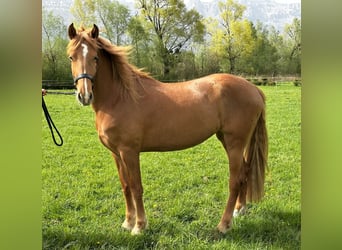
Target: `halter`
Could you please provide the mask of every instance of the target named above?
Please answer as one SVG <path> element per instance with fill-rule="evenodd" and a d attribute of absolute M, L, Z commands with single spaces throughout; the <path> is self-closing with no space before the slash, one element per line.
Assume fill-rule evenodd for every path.
<path fill-rule="evenodd" d="M 76 85 L 78 80 L 85 78 L 89 79 L 92 83 L 93 85 L 94 83 L 94 77 L 88 74 L 81 73 L 83 74 L 79 74 L 75 79 L 74 77 L 74 84 Z"/>

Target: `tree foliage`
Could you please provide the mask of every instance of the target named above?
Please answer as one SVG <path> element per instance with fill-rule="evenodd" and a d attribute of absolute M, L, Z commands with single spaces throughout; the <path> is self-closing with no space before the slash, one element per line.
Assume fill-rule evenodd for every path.
<path fill-rule="evenodd" d="M 288 70 L 294 72 L 298 73 L 300 72 L 301 60 L 301 24 L 299 19 L 295 18 L 291 24 L 285 26 L 285 38 L 287 47 L 288 61 Z"/>
<path fill-rule="evenodd" d="M 71 12 L 73 13 L 75 19 L 75 23 L 81 25 L 85 27 L 91 27 L 95 23 L 96 23 L 103 28 L 102 30 L 105 36 L 113 43 L 120 45 L 124 43 L 124 39 L 127 28 L 130 18 L 130 13 L 128 8 L 124 5 L 115 0 L 75 0 L 74 4 L 71 8 Z"/>
<path fill-rule="evenodd" d="M 246 57 L 241 66 L 244 68 L 244 72 L 246 72 L 252 75 L 270 75 L 274 76 L 278 73 L 277 62 L 279 58 L 276 47 L 272 45 L 268 38 L 269 36 L 269 31 L 261 23 L 257 23 L 256 27 L 253 26 L 254 37 L 255 41 L 255 45 L 253 50 L 251 54 L 247 57 Z"/>
<path fill-rule="evenodd" d="M 105 29 L 107 37 L 111 42 L 121 46 L 123 43 L 124 36 L 128 26 L 130 17 L 129 9 L 125 6 L 121 4 L 117 1 L 105 0 L 96 0 L 96 8 L 99 18 Z"/>
<path fill-rule="evenodd" d="M 96 2 L 93 0 L 74 0 L 74 4 L 72 5 L 70 10 L 73 15 L 75 19 L 74 21 L 76 25 L 76 26 L 80 26 L 89 27 L 95 22 L 96 23 L 97 22 L 96 13 Z"/>
<path fill-rule="evenodd" d="M 131 45 L 132 49 L 130 57 L 132 63 L 150 72 L 155 77 L 162 80 L 184 80 L 219 72 L 223 72 L 253 76 L 264 75 L 300 75 L 301 69 L 301 21 L 295 18 L 291 24 L 286 25 L 284 31 L 279 31 L 272 27 L 266 26 L 260 22 L 254 23 L 245 18 L 244 14 L 248 7 L 240 4 L 235 0 L 224 0 L 219 3 L 220 14 L 215 18 L 203 19 L 196 10 L 188 10 L 182 0 L 135 0 L 137 9 L 134 14 L 125 6 L 115 0 L 75 0 L 71 10 L 76 26 L 90 27 L 95 23 L 100 27 L 101 35 L 106 37 L 113 43 L 119 45 Z M 70 73 L 69 64 L 65 54 L 65 50 L 68 40 L 66 35 L 67 25 L 62 18 L 50 12 L 43 10 L 42 37 L 43 79 L 55 80 L 70 79 Z"/>
<path fill-rule="evenodd" d="M 251 22 L 243 18 L 243 15 L 246 7 L 231 0 L 227 0 L 226 2 L 219 2 L 220 18 L 219 20 L 209 20 L 210 25 L 208 27 L 211 37 L 211 48 L 218 56 L 221 61 L 221 71 L 233 73 L 239 73 L 242 69 L 237 67 L 243 59 L 249 57 L 252 53 L 255 47 L 255 37 L 253 37 L 253 28 Z"/>
<path fill-rule="evenodd" d="M 178 53 L 189 43 L 192 41 L 194 42 L 203 40 L 204 30 L 204 26 L 201 21 L 201 17 L 197 11 L 193 10 L 187 10 L 183 1 L 179 0 L 138 0 L 138 7 L 141 11 L 141 13 L 151 25 L 147 25 L 155 36 L 156 47 L 163 64 L 163 76 L 165 79 L 169 75 L 171 68 L 174 64 Z"/>
<path fill-rule="evenodd" d="M 43 79 L 59 80 L 63 80 L 69 78 L 70 73 L 67 69 L 68 62 L 65 55 L 65 49 L 67 45 L 66 36 L 66 27 L 63 23 L 62 17 L 54 15 L 51 11 L 49 13 L 43 8 L 42 15 L 42 75 Z"/>

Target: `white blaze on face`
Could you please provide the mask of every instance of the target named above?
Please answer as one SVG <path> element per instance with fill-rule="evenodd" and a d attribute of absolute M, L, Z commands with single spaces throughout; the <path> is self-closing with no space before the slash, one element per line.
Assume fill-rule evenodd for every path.
<path fill-rule="evenodd" d="M 83 43 L 82 45 L 81 43 L 81 45 L 83 49 L 83 68 L 84 66 L 83 70 L 83 73 L 86 74 L 86 59 L 88 52 L 88 47 L 87 45 Z M 87 87 L 87 81 L 85 77 L 83 80 L 85 91 L 85 93 L 84 98 L 87 99 L 89 98 L 89 95 Z"/>

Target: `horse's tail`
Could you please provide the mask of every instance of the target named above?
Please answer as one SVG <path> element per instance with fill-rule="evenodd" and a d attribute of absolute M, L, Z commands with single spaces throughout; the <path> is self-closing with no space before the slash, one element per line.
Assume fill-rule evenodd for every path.
<path fill-rule="evenodd" d="M 266 126 L 265 115 L 265 109 L 263 109 L 261 115 L 260 115 L 255 128 L 252 135 L 249 143 L 244 153 L 244 157 L 247 164 L 247 200 L 256 202 L 260 200 L 264 195 L 264 191 L 265 171 L 267 167 L 268 147 L 268 139 Z M 264 95 L 262 94 L 264 101 L 265 103 Z"/>

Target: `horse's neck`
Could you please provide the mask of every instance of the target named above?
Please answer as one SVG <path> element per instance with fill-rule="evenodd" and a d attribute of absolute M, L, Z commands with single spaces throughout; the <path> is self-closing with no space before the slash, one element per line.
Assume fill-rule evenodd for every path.
<path fill-rule="evenodd" d="M 96 81 L 94 88 L 94 100 L 93 107 L 95 111 L 101 110 L 104 111 L 104 109 L 108 110 L 108 109 L 112 110 L 116 107 L 123 103 L 127 104 L 127 102 L 134 102 L 128 90 L 117 80 L 119 76 L 114 76 L 115 72 L 113 72 L 112 65 L 108 58 L 104 58 L 103 62 L 99 67 L 97 71 Z"/>
<path fill-rule="evenodd" d="M 114 83 L 114 77 L 112 72 L 110 63 L 108 62 L 100 62 L 102 63 L 98 68 L 96 75 L 96 80 L 94 86 L 94 98 L 93 107 L 95 111 L 96 112 L 101 109 L 106 108 L 115 104 L 118 100 L 120 96 L 119 85 Z"/>

